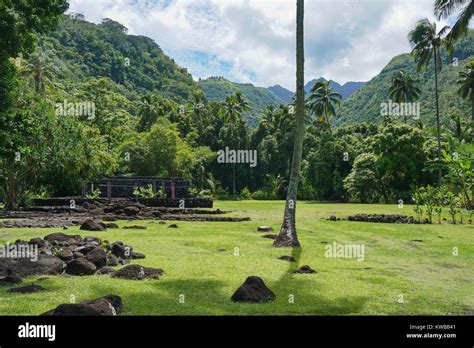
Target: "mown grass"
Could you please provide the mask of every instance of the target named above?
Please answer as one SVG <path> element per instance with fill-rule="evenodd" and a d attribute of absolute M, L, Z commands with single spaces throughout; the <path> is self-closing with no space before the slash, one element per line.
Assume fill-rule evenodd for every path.
<path fill-rule="evenodd" d="M 255 228 L 260 225 L 271 225 L 278 233 L 284 202 L 228 201 L 215 203 L 215 208 L 234 211 L 230 215 L 251 217 L 252 221 L 237 223 L 177 222 L 179 229 L 171 229 L 152 220 L 127 222 L 122 220 L 119 225 L 145 225 L 148 230 L 109 230 L 105 232 L 85 232 L 70 227 L 66 233 L 97 236 L 110 241 L 120 240 L 133 246 L 135 250 L 146 254 L 146 259 L 133 262 L 146 266 L 163 268 L 166 273 L 160 280 L 138 281 L 115 279 L 105 276 L 69 277 L 49 276 L 47 280 L 36 281 L 43 276 L 28 277 L 23 284 L 37 283 L 47 288 L 46 292 L 25 295 L 8 293 L 5 287 L 0 288 L 0 315 L 37 315 L 62 303 L 69 303 L 73 295 L 78 302 L 112 293 L 122 296 L 125 307 L 123 314 L 128 315 L 432 315 L 465 314 L 474 307 L 474 225 L 434 224 L 430 225 L 373 224 L 343 221 L 332 222 L 324 220 L 331 215 L 342 217 L 356 213 L 400 213 L 412 215 L 412 207 L 406 206 L 401 210 L 397 206 L 377 205 L 333 204 L 309 202 L 299 203 L 297 211 L 299 237 L 302 245 L 302 250 L 278 249 L 272 248 L 272 240 L 262 238 Z M 278 297 L 274 302 L 266 304 L 234 304 L 229 297 L 250 274 L 260 276 Z M 351 259 L 325 257 L 325 243 L 364 244 L 366 258 L 361 262 Z M 46 235 L 60 229 L 0 229 L 0 243 Z M 318 274 L 300 275 L 289 274 L 290 270 L 306 264 L 317 270 Z M 278 260 L 279 256 L 293 254 L 298 260 L 298 265 Z M 453 255 L 453 247 L 459 250 L 458 256 Z M 404 302 L 399 303 L 401 294 Z"/>

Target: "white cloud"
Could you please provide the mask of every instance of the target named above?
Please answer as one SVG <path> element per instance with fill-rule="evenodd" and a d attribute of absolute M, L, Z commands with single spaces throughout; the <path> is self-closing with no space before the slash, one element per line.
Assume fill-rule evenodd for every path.
<path fill-rule="evenodd" d="M 190 71 L 196 78 L 212 75 L 223 75 L 232 80 L 252 83 L 263 86 L 279 84 L 294 90 L 295 60 L 295 31 L 296 1 L 291 0 L 70 0 L 70 10 L 84 14 L 87 20 L 99 23 L 105 16 L 128 26 L 130 34 L 149 36 L 157 42 L 165 52 Z M 349 80 L 368 80 L 380 71 L 393 56 L 410 50 L 406 36 L 419 18 L 432 17 L 433 1 L 429 0 L 307 0 L 305 11 L 306 72 L 307 80 L 321 76 L 344 83 Z M 350 65 L 345 67 L 342 60 L 347 57 Z"/>

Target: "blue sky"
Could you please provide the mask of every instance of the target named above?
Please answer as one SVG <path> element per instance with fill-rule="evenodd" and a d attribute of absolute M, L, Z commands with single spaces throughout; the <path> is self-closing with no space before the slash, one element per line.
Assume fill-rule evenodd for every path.
<path fill-rule="evenodd" d="M 266 86 L 278 84 L 294 91 L 295 59 L 295 21 L 296 9 L 295 0 L 70 0 L 70 11 L 85 14 L 86 20 L 98 23 L 105 17 L 118 21 L 128 28 L 130 34 L 148 36 L 155 40 L 165 52 L 179 64 L 188 69 L 195 79 L 221 75 L 233 81 Z M 366 81 L 378 74 L 393 56 L 409 51 L 410 47 L 407 38 L 408 33 L 419 19 L 427 17 L 433 19 L 433 0 L 306 0 L 305 20 L 306 79 L 310 80 L 321 76 L 342 83 L 349 81 Z"/>

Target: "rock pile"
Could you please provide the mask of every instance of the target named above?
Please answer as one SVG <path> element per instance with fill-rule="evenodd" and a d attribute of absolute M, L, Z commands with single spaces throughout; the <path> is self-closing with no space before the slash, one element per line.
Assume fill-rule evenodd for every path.
<path fill-rule="evenodd" d="M 348 221 L 371 222 L 376 223 L 396 223 L 411 224 L 415 224 L 419 222 L 415 218 L 411 216 L 407 216 L 396 214 L 391 215 L 379 214 L 356 214 L 347 218 Z"/>
<path fill-rule="evenodd" d="M 0 275 L 7 276 L 0 280 L 0 284 L 17 284 L 21 282 L 21 278 L 32 275 L 58 275 L 64 272 L 68 274 L 78 276 L 95 274 L 99 270 L 107 266 L 116 266 L 120 264 L 127 264 L 130 259 L 141 259 L 146 258 L 144 254 L 133 251 L 133 247 L 118 241 L 112 243 L 95 237 L 87 237 L 83 238 L 78 235 L 68 235 L 60 232 L 50 234 L 42 238 L 33 238 L 28 242 L 20 240 L 15 241 L 15 245 L 36 250 L 34 257 L 24 257 L 12 258 L 10 257 L 0 258 Z"/>

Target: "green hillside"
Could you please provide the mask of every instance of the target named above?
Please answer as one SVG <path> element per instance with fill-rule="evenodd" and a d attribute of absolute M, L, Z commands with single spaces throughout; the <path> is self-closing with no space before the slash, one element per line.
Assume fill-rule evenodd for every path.
<path fill-rule="evenodd" d="M 42 44 L 56 59 L 59 66 L 58 77 L 66 90 L 71 89 L 75 83 L 84 82 L 93 78 L 107 77 L 114 81 L 128 98 L 154 91 L 178 102 L 183 102 L 189 100 L 193 91 L 199 88 L 185 68 L 180 67 L 171 59 L 165 55 L 161 49 L 152 39 L 142 36 L 127 35 L 127 28 L 116 22 L 106 18 L 98 25 L 85 21 L 82 16 L 74 18 L 63 16 L 63 20 L 55 31 L 42 38 Z"/>
<path fill-rule="evenodd" d="M 199 85 L 205 93 L 206 98 L 210 101 L 224 101 L 227 96 L 233 94 L 235 91 L 240 90 L 253 109 L 245 115 L 249 125 L 253 127 L 258 124 L 258 116 L 263 108 L 269 105 L 273 105 L 277 106 L 283 102 L 274 94 L 269 90 L 265 88 L 257 87 L 251 84 L 247 84 L 235 83 L 222 78 L 214 77 L 199 81 Z"/>
<path fill-rule="evenodd" d="M 419 81 L 418 85 L 422 92 L 420 98 L 420 119 L 427 124 L 434 124 L 435 118 L 434 68 L 432 63 L 426 70 L 418 71 L 413 59 L 410 54 L 402 54 L 392 59 L 381 73 L 368 82 L 343 103 L 337 118 L 333 123 L 337 126 L 367 122 L 381 122 L 381 103 L 388 103 L 388 96 L 392 78 L 398 70 L 404 70 L 414 77 Z M 443 67 L 439 75 L 440 109 L 441 123 L 446 124 L 449 120 L 449 116 L 457 113 L 467 118 L 470 114 L 470 104 L 465 100 L 461 99 L 457 93 L 458 87 L 456 83 L 459 73 L 468 62 L 474 59 L 474 31 L 470 31 L 468 36 L 457 43 L 451 59 L 443 52 Z M 453 59 L 457 57 L 457 64 L 453 64 Z"/>

